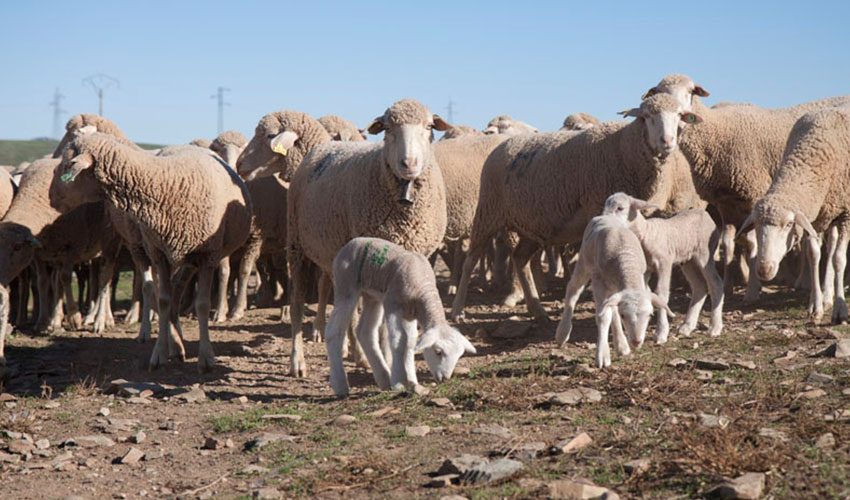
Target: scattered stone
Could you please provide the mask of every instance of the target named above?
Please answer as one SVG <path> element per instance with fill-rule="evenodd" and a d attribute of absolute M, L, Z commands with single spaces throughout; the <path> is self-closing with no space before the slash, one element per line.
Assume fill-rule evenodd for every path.
<path fill-rule="evenodd" d="M 43 406 L 44 409 L 54 409 L 59 407 L 62 405 L 57 401 L 50 401 L 46 403 Z"/>
<path fill-rule="evenodd" d="M 779 365 L 786 364 L 797 357 L 797 352 L 792 350 L 787 352 L 786 354 L 780 357 L 773 359 L 773 363 Z"/>
<path fill-rule="evenodd" d="M 190 390 L 185 391 L 174 396 L 174 399 L 187 403 L 195 403 L 200 402 L 206 400 L 206 394 L 203 390 L 198 387 L 195 387 Z"/>
<path fill-rule="evenodd" d="M 713 375 L 711 371 L 710 371 L 698 369 L 694 370 L 694 372 L 696 380 L 705 381 L 710 381 L 713 377 Z"/>
<path fill-rule="evenodd" d="M 396 414 L 401 412 L 401 410 L 390 406 L 387 406 L 372 412 L 367 415 L 374 418 L 379 418 L 391 414 Z"/>
<path fill-rule="evenodd" d="M 850 339 L 842 339 L 816 354 L 816 356 L 835 358 L 845 358 L 850 357 Z"/>
<path fill-rule="evenodd" d="M 2 452 L 0 452 L 0 463 L 16 463 L 21 460 L 21 456 L 19 455 Z"/>
<path fill-rule="evenodd" d="M 563 392 L 553 393 L 548 393 L 544 394 L 549 404 L 556 406 L 574 406 L 583 403 L 593 403 L 601 401 L 602 395 L 599 391 L 590 388 L 578 387 Z"/>
<path fill-rule="evenodd" d="M 431 478 L 432 479 L 423 486 L 433 488 L 441 488 L 446 487 L 451 485 L 453 481 L 458 479 L 460 475 L 454 474 L 449 474 L 445 475 L 442 475 Z"/>
<path fill-rule="evenodd" d="M 732 363 L 735 367 L 741 368 L 743 369 L 752 370 L 756 369 L 756 365 L 753 361 L 745 360 L 740 360 Z"/>
<path fill-rule="evenodd" d="M 299 421 L 303 418 L 299 415 L 293 414 L 266 414 L 261 417 L 262 419 L 271 420 L 280 420 Z"/>
<path fill-rule="evenodd" d="M 280 499 L 282 495 L 277 489 L 271 488 L 263 488 L 253 491 L 252 496 L 253 498 L 261 500 L 276 500 Z"/>
<path fill-rule="evenodd" d="M 470 369 L 464 366 L 456 366 L 453 372 L 453 376 L 461 377 L 469 375 L 470 371 Z"/>
<path fill-rule="evenodd" d="M 530 322 L 523 321 L 519 316 L 510 316 L 507 320 L 503 321 L 500 325 L 491 335 L 493 338 L 502 339 L 513 339 L 515 338 L 526 337 L 532 326 Z"/>
<path fill-rule="evenodd" d="M 24 439 L 19 439 L 11 441 L 7 445 L 7 450 L 11 453 L 22 455 L 30 455 L 35 448 L 34 444 Z"/>
<path fill-rule="evenodd" d="M 412 392 L 417 395 L 420 396 L 425 396 L 429 395 L 431 391 L 426 387 L 419 384 L 416 384 L 413 388 Z"/>
<path fill-rule="evenodd" d="M 634 420 L 630 417 L 626 415 L 623 415 L 621 418 L 623 424 L 626 425 L 630 425 L 633 421 Z"/>
<path fill-rule="evenodd" d="M 798 399 L 799 398 L 811 400 L 826 396 L 826 392 L 821 389 L 814 389 L 806 391 L 797 394 Z"/>
<path fill-rule="evenodd" d="M 834 436 L 830 431 L 820 436 L 816 441 L 814 445 L 815 447 L 823 449 L 830 449 L 834 447 L 836 443 Z"/>
<path fill-rule="evenodd" d="M 650 459 L 646 458 L 640 458 L 642 459 L 637 459 L 627 462 L 623 466 L 625 472 L 631 475 L 641 474 L 649 470 L 651 463 Z"/>
<path fill-rule="evenodd" d="M 159 429 L 171 432 L 177 433 L 178 431 L 179 422 L 169 420 L 159 426 Z"/>
<path fill-rule="evenodd" d="M 842 390 L 842 394 L 846 396 L 850 396 L 850 388 L 845 388 L 847 389 Z"/>
<path fill-rule="evenodd" d="M 101 407 L 98 413 L 98 415 L 102 416 L 107 417 L 110 415 L 110 411 L 109 409 L 105 407 Z"/>
<path fill-rule="evenodd" d="M 449 399 L 444 397 L 439 397 L 437 398 L 433 398 L 429 400 L 426 404 L 428 406 L 432 406 L 442 408 L 453 408 L 453 405 Z"/>
<path fill-rule="evenodd" d="M 270 470 L 268 468 L 256 465 L 249 465 L 242 470 L 242 473 L 247 475 L 254 474 L 267 474 Z"/>
<path fill-rule="evenodd" d="M 511 430 L 499 425 L 495 424 L 491 424 L 489 425 L 481 426 L 470 431 L 474 434 L 482 434 L 493 435 L 505 439 L 509 439 L 514 436 Z"/>
<path fill-rule="evenodd" d="M 350 415 L 344 414 L 335 418 L 331 423 L 332 425 L 339 426 L 346 426 L 352 424 L 356 421 L 356 417 Z"/>
<path fill-rule="evenodd" d="M 130 382 L 124 379 L 117 379 L 112 381 L 106 390 L 106 394 L 115 394 L 126 397 L 140 396 L 143 391 L 151 391 L 151 394 L 159 394 L 165 392 L 165 388 L 156 383 L 146 383 Z"/>
<path fill-rule="evenodd" d="M 828 422 L 839 421 L 843 421 L 850 420 L 850 409 L 840 409 L 824 416 L 824 420 Z"/>
<path fill-rule="evenodd" d="M 150 399 L 143 397 L 139 397 L 133 396 L 135 397 L 130 397 L 126 399 L 127 403 L 132 404 L 142 404 L 146 405 L 151 403 L 152 401 Z"/>
<path fill-rule="evenodd" d="M 9 393 L 4 393 L 0 394 L 0 402 L 5 402 L 16 401 L 17 399 L 15 396 Z"/>
<path fill-rule="evenodd" d="M 718 486 L 708 492 L 708 496 L 719 498 L 723 500 L 730 500 L 734 499 L 747 500 L 755 500 L 761 497 L 765 484 L 765 475 L 762 473 L 747 473 L 737 478 Z"/>
<path fill-rule="evenodd" d="M 44 450 L 49 448 L 50 447 L 50 443 L 48 439 L 41 439 L 35 442 L 35 446 L 37 449 Z"/>
<path fill-rule="evenodd" d="M 614 498 L 613 493 L 606 488 L 590 484 L 567 480 L 555 480 L 544 484 L 543 496 L 547 498 L 561 500 L 574 500 L 597 499 L 605 498 L 610 500 Z"/>
<path fill-rule="evenodd" d="M 144 457 L 145 462 L 160 459 L 164 456 L 164 453 L 160 450 L 155 450 L 153 451 L 147 452 Z"/>
<path fill-rule="evenodd" d="M 115 442 L 106 436 L 92 435 L 87 436 L 82 436 L 64 440 L 61 445 L 62 447 L 77 446 L 86 448 L 103 447 L 111 447 L 115 445 Z"/>
<path fill-rule="evenodd" d="M 462 414 L 458 413 L 453 413 L 448 415 L 448 419 L 453 420 L 458 420 L 462 419 Z"/>
<path fill-rule="evenodd" d="M 463 474 L 468 470 L 481 465 L 488 463 L 488 459 L 480 456 L 465 454 L 463 455 L 445 460 L 441 467 L 437 472 L 438 475 L 442 475 L 455 474 L 459 475 Z"/>
<path fill-rule="evenodd" d="M 145 441 L 146 437 L 146 436 L 145 432 L 140 430 L 128 438 L 128 441 L 135 444 L 140 444 Z"/>
<path fill-rule="evenodd" d="M 409 426 L 405 427 L 405 435 L 413 437 L 423 437 L 429 433 L 432 429 L 427 425 L 423 425 L 421 426 Z"/>
<path fill-rule="evenodd" d="M 721 371 L 730 369 L 730 364 L 724 361 L 714 360 L 701 359 L 696 361 L 696 368 L 704 370 Z"/>
<path fill-rule="evenodd" d="M 145 453 L 135 447 L 131 447 L 129 451 L 120 459 L 120 463 L 125 464 L 131 465 L 137 463 L 144 457 Z"/>
<path fill-rule="evenodd" d="M 510 448 L 504 448 L 497 454 L 525 462 L 533 459 L 543 454 L 547 450 L 547 446 L 545 442 L 529 442 Z"/>
<path fill-rule="evenodd" d="M 729 425 L 730 421 L 728 417 L 708 414 L 704 413 L 699 413 L 699 420 L 702 425 L 708 427 L 718 427 L 724 429 Z"/>
<path fill-rule="evenodd" d="M 681 358 L 674 358 L 667 363 L 667 365 L 676 368 L 687 366 L 688 362 L 686 359 Z"/>
<path fill-rule="evenodd" d="M 460 495 L 446 495 L 440 497 L 439 500 L 468 500 L 468 498 Z"/>
<path fill-rule="evenodd" d="M 591 444 L 593 439 L 585 432 L 583 432 L 571 439 L 563 441 L 552 446 L 549 451 L 553 455 L 565 454 L 577 451 Z"/>
<path fill-rule="evenodd" d="M 73 462 L 68 461 L 66 462 L 59 463 L 54 466 L 54 470 L 67 472 L 74 471 L 78 469 L 78 465 Z"/>
<path fill-rule="evenodd" d="M 231 398 L 230 402 L 243 405 L 248 403 L 249 399 L 248 401 L 248 397 L 243 395 L 232 399 Z"/>
<path fill-rule="evenodd" d="M 830 376 L 831 375 L 824 374 L 817 372 L 813 372 L 808 375 L 807 380 L 806 378 L 807 383 L 814 384 L 829 384 L 834 381 L 834 377 Z"/>
<path fill-rule="evenodd" d="M 522 468 L 522 463 L 511 459 L 503 458 L 487 463 L 478 465 L 471 468 L 460 475 L 459 480 L 461 484 L 476 484 L 497 481 L 507 478 L 519 472 Z"/>
<path fill-rule="evenodd" d="M 139 421 L 136 419 L 122 419 L 115 418 L 111 419 L 108 419 L 109 427 L 110 425 L 112 431 L 122 431 L 129 432 L 135 427 L 139 425 Z"/>
<path fill-rule="evenodd" d="M 226 445 L 225 441 L 219 439 L 214 437 L 208 437 L 205 441 L 204 446 L 203 444 L 202 449 L 211 450 L 216 450 L 224 448 Z"/>
<path fill-rule="evenodd" d="M 293 437 L 285 434 L 273 433 L 264 433 L 245 444 L 246 451 L 250 451 L 262 448 L 270 444 L 283 441 L 290 442 L 294 442 Z"/>
<path fill-rule="evenodd" d="M 776 439 L 783 442 L 787 442 L 789 439 L 787 435 L 783 432 L 775 429 L 769 428 L 760 428 L 758 432 L 759 436 L 771 438 Z"/>

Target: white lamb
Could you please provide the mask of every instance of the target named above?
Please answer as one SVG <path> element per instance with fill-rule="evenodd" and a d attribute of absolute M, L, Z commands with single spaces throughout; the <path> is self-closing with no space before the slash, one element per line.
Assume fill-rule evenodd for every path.
<path fill-rule="evenodd" d="M 679 329 L 679 334 L 687 336 L 696 328 L 698 318 L 708 292 L 713 300 L 709 336 L 719 336 L 722 330 L 723 281 L 715 269 L 712 257 L 717 246 L 719 234 L 715 223 L 705 210 L 693 209 L 683 211 L 670 218 L 644 218 L 640 210 L 658 206 L 635 198 L 621 192 L 608 196 L 602 215 L 615 215 L 626 221 L 641 243 L 649 270 L 659 274 L 655 292 L 666 303 L 669 299 L 670 284 L 673 265 L 680 265 L 691 288 L 691 300 L 684 322 Z M 657 343 L 666 343 L 669 332 L 668 318 L 662 311 L 658 311 Z"/>
<path fill-rule="evenodd" d="M 568 342 L 572 328 L 572 317 L 577 302 L 588 280 L 592 280 L 593 294 L 595 302 L 598 334 L 596 356 L 596 365 L 600 368 L 610 366 L 611 358 L 608 342 L 609 329 L 613 320 L 614 328 L 614 347 L 622 357 L 631 353 L 629 345 L 636 349 L 643 343 L 647 327 L 654 307 L 662 308 L 673 316 L 665 301 L 647 289 L 645 282 L 646 261 L 639 241 L 623 219 L 609 214 L 592 218 L 584 232 L 578 261 L 567 287 L 564 301 L 565 309 L 564 314 L 557 328 L 556 339 L 562 345 Z M 624 322 L 628 333 L 628 340 L 622 331 Z"/>
<path fill-rule="evenodd" d="M 461 333 L 447 323 L 431 265 L 425 257 L 386 240 L 377 238 L 357 237 L 345 244 L 333 260 L 335 304 L 325 332 L 330 369 L 330 382 L 336 396 L 348 396 L 349 388 L 342 360 L 343 339 L 359 299 L 363 298 L 363 309 L 357 332 L 357 337 L 370 364 L 377 384 L 382 390 L 406 388 L 413 390 L 418 385 L 414 362 L 414 353 L 422 353 L 434 377 L 439 381 L 450 378 L 458 359 L 465 353 L 476 354 L 476 349 Z M 387 324 L 392 355 L 392 367 L 390 371 L 380 348 L 379 329 L 384 318 Z M 417 343 L 417 326 L 421 326 L 424 332 Z"/>

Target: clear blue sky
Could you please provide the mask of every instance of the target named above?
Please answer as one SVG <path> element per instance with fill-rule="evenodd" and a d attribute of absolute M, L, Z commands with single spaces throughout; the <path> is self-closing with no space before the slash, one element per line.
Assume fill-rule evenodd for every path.
<path fill-rule="evenodd" d="M 210 97 L 218 86 L 230 87 L 224 125 L 250 135 L 262 114 L 281 109 L 296 109 L 318 116 L 336 112 L 363 127 L 396 99 L 414 97 L 445 117 L 448 98 L 456 102 L 455 122 L 482 128 L 491 117 L 506 112 L 543 130 L 557 129 L 567 113 L 585 111 L 609 121 L 616 111 L 636 105 L 642 93 L 668 72 L 687 73 L 712 93 L 709 103 L 725 100 L 746 101 L 768 107 L 781 107 L 813 99 L 850 93 L 850 2 L 737 1 L 733 2 L 505 2 L 493 0 L 477 2 L 285 2 L 190 2 L 186 1 L 94 2 L 0 1 L 0 45 L 3 55 L 0 82 L 0 139 L 25 139 L 52 134 L 52 113 L 48 105 L 56 86 L 67 97 L 62 106 L 70 113 L 97 112 L 96 95 L 80 80 L 99 71 L 120 79 L 121 89 L 107 89 L 104 110 L 135 142 L 179 143 L 216 134 L 216 105 Z"/>

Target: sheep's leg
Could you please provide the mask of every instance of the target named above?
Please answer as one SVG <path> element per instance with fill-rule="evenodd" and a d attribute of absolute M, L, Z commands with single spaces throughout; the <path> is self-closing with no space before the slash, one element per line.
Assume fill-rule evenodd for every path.
<path fill-rule="evenodd" d="M 719 336 L 723 328 L 723 321 L 722 314 L 724 299 L 724 293 L 723 282 L 717 271 L 713 260 L 707 256 L 704 260 L 701 266 L 702 276 L 709 289 L 709 293 L 712 301 L 709 331 L 709 336 Z M 700 309 L 702 308 L 702 304 L 700 304 Z"/>
<path fill-rule="evenodd" d="M 190 305 L 194 306 L 194 296 L 197 292 L 195 276 L 197 269 L 186 264 L 182 264 L 174 277 L 172 285 L 172 297 L 182 297 L 189 301 Z M 180 319 L 181 308 L 172 306 L 171 311 L 171 321 L 182 342 L 184 340 Z M 191 314 L 187 310 L 186 314 Z"/>
<path fill-rule="evenodd" d="M 463 270 L 458 287 L 457 293 L 453 302 L 451 314 L 452 321 L 456 322 L 464 318 L 464 308 L 470 280 L 472 272 L 478 260 L 481 256 L 485 248 L 486 241 L 483 243 L 478 243 L 472 240 L 467 257 L 463 265 Z"/>
<path fill-rule="evenodd" d="M 124 318 L 123 323 L 126 325 L 130 325 L 139 321 L 140 321 L 140 315 L 142 292 L 142 274 L 140 268 L 136 265 L 134 260 L 133 288 L 130 308 Z"/>
<path fill-rule="evenodd" d="M 63 284 L 61 269 L 55 269 L 52 274 L 50 298 L 51 302 L 51 310 L 49 324 L 49 332 L 61 332 L 65 330 L 62 325 L 64 316 L 63 311 L 63 300 L 64 282 Z"/>
<path fill-rule="evenodd" d="M 49 326 L 50 300 L 49 294 L 50 282 L 50 273 L 47 264 L 40 260 L 36 259 L 36 285 L 38 293 L 38 314 L 35 327 L 35 331 L 39 333 L 46 332 Z"/>
<path fill-rule="evenodd" d="M 572 327 L 572 318 L 577 302 L 587 283 L 591 278 L 591 270 L 587 265 L 585 260 L 580 255 L 577 263 L 568 283 L 565 294 L 564 301 L 564 312 L 556 331 L 556 342 L 562 346 L 569 340 Z"/>
<path fill-rule="evenodd" d="M 82 325 L 93 325 L 97 311 L 96 297 L 92 292 L 94 288 L 93 283 L 98 282 L 100 274 L 100 257 L 87 263 L 77 267 L 78 287 L 78 302 L 80 306 L 80 310 L 84 310 L 86 314 L 82 319 Z M 88 268 L 87 272 L 81 271 L 84 266 Z M 85 302 L 85 307 L 82 306 Z"/>
<path fill-rule="evenodd" d="M 228 284 L 230 273 L 230 257 L 226 256 L 220 260 L 217 269 L 218 285 L 216 300 L 216 311 L 213 318 L 213 323 L 219 323 L 223 322 L 227 319 L 228 309 Z M 197 308 L 197 299 L 196 301 L 196 310 Z"/>
<path fill-rule="evenodd" d="M 153 260 L 156 266 L 159 279 L 158 309 L 159 315 L 159 333 L 149 363 L 149 369 L 152 370 L 167 363 L 172 345 L 179 346 L 176 350 L 180 351 L 180 360 L 185 361 L 185 351 L 176 330 L 172 330 L 172 307 L 178 308 L 180 304 L 172 304 L 172 295 L 173 291 L 171 267 L 166 257 L 159 250 L 154 250 Z"/>
<path fill-rule="evenodd" d="M 349 393 L 349 386 L 344 368 L 342 350 L 345 333 L 344 333 L 351 321 L 351 316 L 357 307 L 358 297 L 355 293 L 354 295 L 336 296 L 335 305 L 330 317 L 325 334 L 326 346 L 330 370 L 330 384 L 335 394 L 340 397 L 346 397 Z"/>
<path fill-rule="evenodd" d="M 848 241 L 850 234 L 846 225 L 842 225 L 838 230 L 838 238 L 835 252 L 833 256 L 833 264 L 835 276 L 835 294 L 832 317 L 833 323 L 842 324 L 848 322 L 848 309 L 845 298 L 844 283 L 844 276 L 847 257 Z"/>
<path fill-rule="evenodd" d="M 544 248 L 539 248 L 532 256 L 529 262 L 532 275 L 538 293 L 545 293 L 548 286 L 546 273 L 544 273 L 542 266 L 542 260 L 544 253 Z"/>
<path fill-rule="evenodd" d="M 8 325 L 8 318 L 10 310 L 10 295 L 8 287 L 0 285 L 0 369 L 6 365 L 5 352 L 5 343 L 6 333 L 9 328 Z"/>
<path fill-rule="evenodd" d="M 307 369 L 304 357 L 303 334 L 303 314 L 309 269 L 309 263 L 300 251 L 290 248 L 289 252 L 290 272 L 290 309 L 292 340 L 292 349 L 290 367 L 290 374 L 295 377 L 307 377 Z"/>
<path fill-rule="evenodd" d="M 515 307 L 523 298 L 523 292 L 518 275 L 515 271 L 514 273 L 510 273 L 511 288 L 509 293 L 502 301 L 502 305 L 509 307 Z"/>
<path fill-rule="evenodd" d="M 826 263 L 822 289 L 823 296 L 822 300 L 824 308 L 831 308 L 834 300 L 834 269 L 832 265 L 833 258 L 836 248 L 838 236 L 838 228 L 835 226 L 830 226 L 826 233 L 826 240 L 825 257 Z"/>
<path fill-rule="evenodd" d="M 253 239 L 246 248 L 239 262 L 236 297 L 233 310 L 230 313 L 229 319 L 234 320 L 242 319 L 247 309 L 247 291 L 249 279 L 253 268 L 260 254 L 261 246 L 259 239 L 255 245 Z M 266 289 L 269 288 L 267 284 Z"/>
<path fill-rule="evenodd" d="M 612 324 L 614 332 L 613 341 L 615 350 L 619 356 L 627 356 L 631 354 L 631 348 L 623 330 L 621 317 L 617 311 L 612 312 Z"/>
<path fill-rule="evenodd" d="M 538 244 L 531 240 L 521 238 L 519 243 L 515 248 L 512 254 L 512 258 L 515 272 L 518 276 L 525 298 L 527 308 L 529 313 L 533 315 L 538 322 L 545 322 L 549 319 L 547 314 L 541 303 L 527 264 L 530 257 L 536 253 L 539 248 Z"/>
<path fill-rule="evenodd" d="M 496 289 L 501 289 L 507 286 L 511 280 L 511 269 L 509 259 L 511 248 L 507 240 L 509 236 L 504 232 L 499 232 L 494 239 L 493 281 Z"/>
<path fill-rule="evenodd" d="M 747 284 L 747 290 L 744 299 L 744 303 L 755 303 L 759 298 L 761 287 L 761 283 L 755 271 L 756 267 L 757 253 L 757 245 L 755 231 L 749 231 L 746 236 L 747 248 L 747 256 L 746 258 L 749 269 Z"/>
<path fill-rule="evenodd" d="M 681 269 L 685 276 L 691 290 L 691 297 L 688 309 L 684 320 L 678 330 L 678 334 L 685 337 L 690 336 L 693 331 L 697 327 L 698 319 L 708 293 L 708 289 L 706 285 L 707 280 L 704 276 L 700 268 L 700 264 L 694 260 L 682 264 Z M 712 295 L 713 303 L 717 299 Z M 659 315 L 663 313 L 659 309 Z M 720 285 L 722 290 L 722 280 Z M 714 261 L 710 261 L 712 265 Z"/>
<path fill-rule="evenodd" d="M 417 338 L 416 321 L 406 320 L 400 310 L 388 310 L 386 316 L 389 330 L 391 347 L 394 354 L 392 364 L 390 381 L 392 388 L 397 390 L 406 388 L 412 391 L 418 384 L 414 362 L 414 349 Z"/>
<path fill-rule="evenodd" d="M 198 287 L 195 299 L 195 309 L 199 324 L 200 341 L 198 355 L 198 367 L 199 371 L 206 372 L 210 371 L 214 366 L 215 362 L 214 354 L 210 339 L 209 329 L 211 293 L 213 275 L 215 272 L 215 267 L 208 262 L 203 262 L 198 271 Z M 225 278 L 224 285 L 219 288 L 224 290 L 226 296 L 227 285 L 227 281 Z M 219 262 L 219 269 L 221 266 L 221 262 Z"/>
<path fill-rule="evenodd" d="M 658 277 L 656 285 L 656 293 L 666 304 L 669 298 L 669 294 L 672 270 L 672 264 L 669 262 L 660 262 L 657 267 L 657 271 Z M 659 308 L 657 312 L 657 320 L 656 343 L 663 344 L 667 342 L 669 334 L 669 320 L 665 310 Z"/>
<path fill-rule="evenodd" d="M 346 342 L 344 346 L 344 357 L 350 357 L 352 362 L 359 367 L 365 369 L 370 369 L 371 366 L 357 337 L 357 326 L 361 320 L 358 308 L 355 308 L 349 328 L 347 330 Z"/>
<path fill-rule="evenodd" d="M 596 300 L 596 307 L 597 340 L 596 359 L 596 367 L 601 368 L 611 366 L 611 356 L 608 341 L 609 331 L 614 313 L 611 308 L 602 308 L 603 300 Z"/>
<path fill-rule="evenodd" d="M 820 245 L 818 239 L 806 236 L 804 240 L 806 260 L 812 277 L 810 291 L 810 298 L 808 308 L 809 317 L 818 322 L 822 319 L 824 311 L 823 308 L 823 296 L 818 277 L 821 253 Z M 831 267 L 827 264 L 827 268 Z"/>
<path fill-rule="evenodd" d="M 453 295 L 457 293 L 457 287 L 459 283 L 462 272 L 464 262 L 465 262 L 469 244 L 467 239 L 465 238 L 453 243 L 454 250 L 453 259 L 450 276 L 450 284 L 447 291 L 447 295 Z"/>
<path fill-rule="evenodd" d="M 73 265 L 69 262 L 62 265 L 57 275 L 57 295 L 59 294 L 59 290 L 63 290 L 65 295 L 65 305 L 67 309 L 66 318 L 70 329 L 75 330 L 80 330 L 84 324 L 82 315 L 76 302 L 71 285 Z"/>
<path fill-rule="evenodd" d="M 387 324 L 385 320 L 382 320 L 380 328 L 380 345 L 384 360 L 387 366 L 391 366 L 393 358 L 392 350 L 389 339 L 389 332 Z"/>
<path fill-rule="evenodd" d="M 28 307 L 30 287 L 30 283 L 32 276 L 31 268 L 27 268 L 19 275 L 18 280 L 19 284 L 18 289 L 18 303 L 19 305 L 16 312 L 16 319 L 15 324 L 21 326 L 25 325 L 28 320 Z"/>
<path fill-rule="evenodd" d="M 318 298 L 317 313 L 312 334 L 312 341 L 317 342 L 321 342 L 324 336 L 324 332 L 326 324 L 327 314 L 327 307 L 332 287 L 332 277 L 327 273 L 322 271 L 319 279 L 318 288 Z"/>
<path fill-rule="evenodd" d="M 384 309 L 381 302 L 370 297 L 363 297 L 363 310 L 357 330 L 357 337 L 372 370 L 375 381 L 381 390 L 387 390 L 391 388 L 389 367 L 380 347 L 380 331 L 384 314 Z"/>
<path fill-rule="evenodd" d="M 723 259 L 722 263 L 724 271 L 723 280 L 724 278 L 724 288 L 725 292 L 731 294 L 733 290 L 734 283 L 733 274 L 733 266 L 735 250 L 735 241 L 736 227 L 732 224 L 723 224 L 720 236 L 720 244 L 719 246 L 722 250 Z"/>
<path fill-rule="evenodd" d="M 151 339 L 151 329 L 152 331 L 151 318 L 152 314 L 151 307 L 155 300 L 155 287 L 151 265 L 147 263 L 142 272 L 142 295 L 141 322 L 139 334 L 136 340 L 143 343 Z"/>

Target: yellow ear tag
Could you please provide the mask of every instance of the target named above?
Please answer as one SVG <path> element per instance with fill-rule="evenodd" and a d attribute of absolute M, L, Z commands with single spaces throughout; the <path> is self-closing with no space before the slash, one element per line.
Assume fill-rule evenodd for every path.
<path fill-rule="evenodd" d="M 288 155 L 287 154 L 287 149 L 281 145 L 279 144 L 273 148 L 273 151 L 284 156 Z"/>

